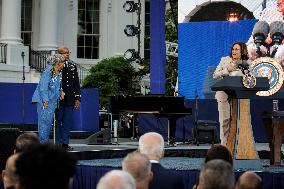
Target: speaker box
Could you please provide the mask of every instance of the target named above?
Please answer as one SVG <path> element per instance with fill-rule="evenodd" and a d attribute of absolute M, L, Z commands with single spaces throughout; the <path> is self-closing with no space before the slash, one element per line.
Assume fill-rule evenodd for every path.
<path fill-rule="evenodd" d="M 19 129 L 15 128 L 1 128 L 0 131 L 0 171 L 4 169 L 5 169 L 6 161 L 10 155 L 12 155 L 15 148 L 15 142 L 17 138 L 20 134 L 21 133 Z"/>
<path fill-rule="evenodd" d="M 110 144 L 111 142 L 111 136 L 110 129 L 105 129 L 103 130 L 102 130 L 90 136 L 86 139 L 86 144 Z"/>
<path fill-rule="evenodd" d="M 193 140 L 195 144 L 199 145 L 199 143 L 209 143 L 213 144 L 215 143 L 219 143 L 218 130 L 217 131 L 218 122 L 211 120 L 198 120 L 196 125 L 197 126 L 193 128 L 193 136 L 194 140 Z"/>

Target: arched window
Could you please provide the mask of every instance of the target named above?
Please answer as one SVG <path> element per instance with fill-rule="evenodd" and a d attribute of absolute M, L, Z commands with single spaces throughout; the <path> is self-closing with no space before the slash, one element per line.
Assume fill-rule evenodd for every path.
<path fill-rule="evenodd" d="M 228 20 L 230 15 L 233 15 L 237 17 L 237 20 L 255 19 L 252 12 L 251 12 L 246 8 L 240 4 L 239 3 L 231 2 L 214 2 L 200 8 L 194 15 L 190 17 L 189 22 L 213 21 L 223 21 Z"/>

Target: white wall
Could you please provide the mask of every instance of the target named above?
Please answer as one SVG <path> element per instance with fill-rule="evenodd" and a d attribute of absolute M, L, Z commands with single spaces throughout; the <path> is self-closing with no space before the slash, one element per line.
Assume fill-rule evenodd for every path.
<path fill-rule="evenodd" d="M 136 13 L 128 13 L 124 11 L 123 6 L 126 0 L 100 0 L 100 36 L 99 59 L 77 59 L 77 33 L 78 27 L 77 23 L 78 17 L 78 0 L 58 0 L 58 37 L 58 46 L 66 46 L 70 48 L 71 52 L 71 59 L 87 67 L 95 64 L 102 59 L 118 55 L 123 55 L 126 50 L 132 48 L 137 49 L 137 37 L 127 37 L 124 33 L 124 29 L 126 25 L 136 25 L 138 17 Z M 32 21 L 32 28 L 33 32 L 32 37 L 32 49 L 38 50 L 39 40 L 40 35 L 39 31 L 40 25 L 40 12 L 41 0 L 33 0 Z M 0 82 L 5 81 L 16 82 L 21 81 L 21 73 L 17 73 L 21 67 L 17 68 L 5 65 L 0 65 Z M 145 8 L 145 1 L 141 0 L 142 5 L 141 14 L 141 57 L 144 57 L 144 42 Z M 29 77 L 31 82 L 38 80 L 38 73 L 35 74 L 31 72 Z M 20 65 L 22 64 L 19 58 L 16 60 L 6 64 L 10 64 L 16 61 Z M 13 53 L 19 54 L 16 49 Z M 1 9 L 2 0 L 0 0 L 0 7 Z M 27 56 L 26 48 L 24 48 L 25 53 Z M 26 64 L 29 60 L 25 60 Z M 1 19 L 1 13 L 0 15 L 0 21 Z M 28 56 L 24 57 L 28 59 Z"/>
<path fill-rule="evenodd" d="M 126 50 L 130 48 L 134 48 L 137 49 L 137 37 L 127 37 L 124 33 L 124 29 L 126 25 L 131 24 L 136 25 L 137 21 L 137 13 L 126 13 L 123 8 L 124 0 L 101 0 L 100 5 L 100 34 L 99 59 L 77 59 L 77 36 L 78 24 L 77 26 L 78 18 L 78 0 L 60 0 L 59 3 L 59 11 L 58 42 L 58 46 L 66 46 L 70 48 L 71 52 L 71 59 L 72 59 L 81 64 L 93 65 L 97 63 L 101 59 L 107 58 L 118 55 L 123 55 Z M 145 12 L 144 1 L 142 1 L 141 28 L 144 28 L 145 19 Z M 144 29 L 141 29 L 141 49 L 145 49 L 144 48 Z M 144 56 L 143 50 L 141 50 L 142 56 Z"/>

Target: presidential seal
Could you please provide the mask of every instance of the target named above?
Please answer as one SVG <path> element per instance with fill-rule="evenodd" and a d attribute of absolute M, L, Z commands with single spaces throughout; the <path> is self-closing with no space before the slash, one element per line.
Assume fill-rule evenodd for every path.
<path fill-rule="evenodd" d="M 270 96 L 277 92 L 282 86 L 283 82 L 284 75 L 282 67 L 275 59 L 268 57 L 262 57 L 254 60 L 251 65 L 252 70 L 252 74 L 258 77 L 266 77 L 269 79 L 270 89 L 267 91 L 260 91 L 256 93 L 256 95 L 261 96 Z"/>
<path fill-rule="evenodd" d="M 249 72 L 247 73 L 243 76 L 243 80 L 242 81 L 245 88 L 251 88 L 255 87 L 256 83 L 256 77 Z"/>

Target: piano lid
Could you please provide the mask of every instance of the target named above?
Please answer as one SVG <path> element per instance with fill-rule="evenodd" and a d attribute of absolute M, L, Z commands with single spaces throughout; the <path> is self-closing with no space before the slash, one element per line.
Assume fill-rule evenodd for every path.
<path fill-rule="evenodd" d="M 110 109 L 112 113 L 119 112 L 124 112 L 149 113 L 171 114 L 191 114 L 192 111 L 191 108 L 186 108 L 185 106 L 184 97 L 167 96 L 157 95 L 135 96 L 125 96 L 119 95 L 117 96 L 111 96 L 110 99 Z"/>

